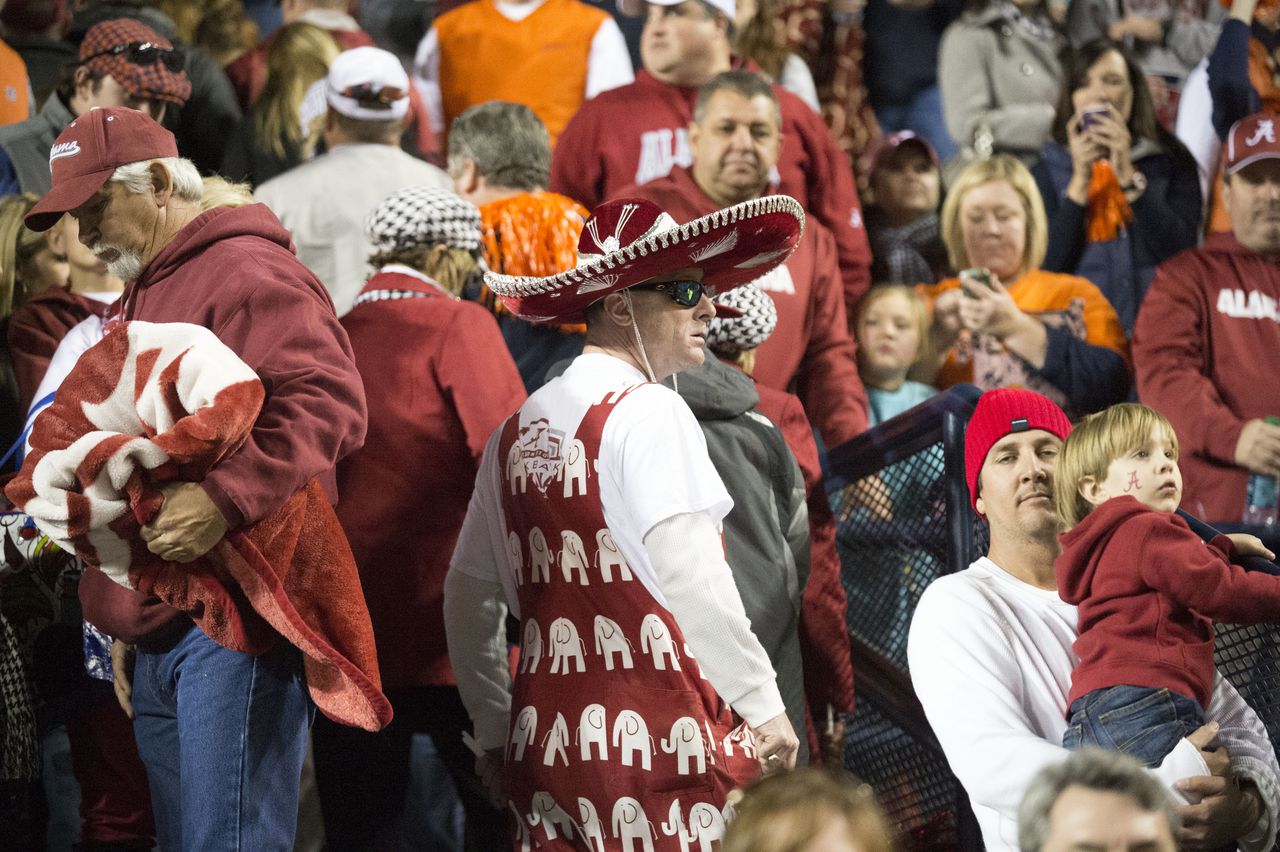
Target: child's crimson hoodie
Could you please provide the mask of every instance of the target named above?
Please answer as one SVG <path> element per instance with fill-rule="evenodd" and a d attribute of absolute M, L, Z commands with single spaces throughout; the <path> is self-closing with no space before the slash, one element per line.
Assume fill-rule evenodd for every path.
<path fill-rule="evenodd" d="M 1060 539 L 1063 549 L 1054 566 L 1060 597 L 1078 608 L 1078 637 L 1073 647 L 1080 660 L 1073 672 L 1068 705 L 1090 691 L 1120 685 L 1170 689 L 1207 706 L 1214 686 L 1213 621 L 1255 623 L 1280 620 L 1280 576 L 1246 571 L 1227 560 L 1232 546 L 1224 535 L 1206 543 L 1176 514 L 1155 511 L 1128 495 L 1106 501 Z"/>

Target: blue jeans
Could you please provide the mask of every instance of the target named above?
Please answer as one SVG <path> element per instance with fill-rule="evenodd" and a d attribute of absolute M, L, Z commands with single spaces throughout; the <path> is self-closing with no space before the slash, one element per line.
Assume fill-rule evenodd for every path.
<path fill-rule="evenodd" d="M 1171 690 L 1122 685 L 1092 691 L 1073 702 L 1069 710 L 1067 730 L 1063 738 L 1064 748 L 1075 749 L 1085 746 L 1095 746 L 1128 754 L 1149 767 L 1159 766 L 1180 740 L 1205 724 L 1204 711 L 1196 701 Z"/>
<path fill-rule="evenodd" d="M 137 652 L 132 695 L 138 749 L 149 778 L 159 847 L 166 852 L 214 850 L 256 852 L 292 852 L 296 827 L 299 781 L 314 710 L 303 676 L 300 651 L 284 642 L 257 658 L 221 647 L 194 625 L 162 653 Z"/>
<path fill-rule="evenodd" d="M 885 135 L 902 130 L 911 130 L 927 140 L 934 148 L 941 163 L 945 164 L 958 151 L 958 145 L 948 131 L 944 119 L 939 88 L 935 86 L 919 91 L 911 101 L 900 104 L 887 105 L 875 110 L 877 119 Z"/>

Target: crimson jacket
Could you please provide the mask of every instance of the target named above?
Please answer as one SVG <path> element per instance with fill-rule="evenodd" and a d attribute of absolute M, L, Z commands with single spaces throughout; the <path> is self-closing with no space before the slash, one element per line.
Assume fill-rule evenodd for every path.
<path fill-rule="evenodd" d="M 1078 637 L 1073 647 L 1080 661 L 1074 670 L 1067 706 L 1090 691 L 1120 685 L 1169 689 L 1208 705 L 1214 687 L 1213 619 L 1239 624 L 1280 620 L 1280 577 L 1245 570 L 1228 562 L 1231 544 L 1224 535 L 1207 544 L 1177 515 L 1152 510 L 1128 494 L 1107 500 L 1061 537 L 1062 552 L 1053 565 L 1061 599 L 1078 607 Z"/>
<path fill-rule="evenodd" d="M 698 89 L 664 84 L 641 69 L 634 83 L 601 93 L 583 104 L 560 136 L 553 154 L 550 189 L 573 198 L 589 209 L 620 195 L 620 190 L 633 184 L 644 184 L 692 164 L 687 134 Z M 851 308 L 869 286 L 871 255 L 849 161 L 835 142 L 821 117 L 796 96 L 774 85 L 781 109 L 783 144 L 777 170 L 781 179 L 774 191 L 790 195 L 835 235 L 847 307 Z"/>
<path fill-rule="evenodd" d="M 82 321 L 93 315 L 104 316 L 110 305 L 54 286 L 42 292 L 14 311 L 8 326 L 8 344 L 18 385 L 20 412 L 25 415 L 42 380 L 54 353 L 68 331 Z"/>
<path fill-rule="evenodd" d="M 1251 419 L 1280 414 L 1280 384 L 1276 380 L 1275 366 L 1280 357 L 1280 263 L 1243 247 L 1230 233 L 1211 234 L 1200 248 L 1182 252 L 1160 266 L 1139 312 L 1131 346 L 1141 401 L 1162 412 L 1173 424 L 1181 446 L 1180 464 L 1184 477 L 1184 509 L 1209 521 L 1240 522 L 1248 472 L 1235 464 L 1235 448 L 1244 424 Z"/>
<path fill-rule="evenodd" d="M 353 309 L 342 318 L 364 380 L 369 408 L 369 431 L 364 446 L 338 464 L 339 517 L 355 556 L 377 643 L 380 670 L 385 687 L 455 684 L 446 649 L 443 616 L 444 579 L 474 486 L 477 468 L 488 437 L 525 399 L 524 387 L 493 316 L 479 305 L 454 299 L 429 281 L 386 267 L 368 280 Z M 402 291 L 421 295 L 364 301 L 381 291 Z"/>
<path fill-rule="evenodd" d="M 759 383 L 780 390 L 794 390 L 827 446 L 835 447 L 868 429 L 867 395 L 856 368 L 855 345 L 849 332 L 841 293 L 834 241 L 828 229 L 810 219 L 798 248 L 784 266 L 755 282 L 773 298 L 778 312 L 778 325 L 772 336 L 757 349 L 754 377 Z M 669 176 L 625 189 L 620 195 L 649 199 L 679 222 L 686 222 L 720 209 L 696 184 L 687 168 L 675 168 Z"/>

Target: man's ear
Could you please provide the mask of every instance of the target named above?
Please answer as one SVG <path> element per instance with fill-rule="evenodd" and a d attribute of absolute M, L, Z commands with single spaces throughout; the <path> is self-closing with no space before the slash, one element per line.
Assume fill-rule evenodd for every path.
<path fill-rule="evenodd" d="M 156 207 L 166 207 L 173 194 L 173 179 L 167 168 L 158 162 L 151 162 L 148 168 L 155 200 Z"/>
<path fill-rule="evenodd" d="M 1102 491 L 1102 484 L 1093 475 L 1087 475 L 1081 478 L 1078 487 L 1078 493 L 1088 502 L 1093 506 L 1097 506 L 1104 502 L 1107 498 Z"/>
<path fill-rule="evenodd" d="M 611 323 L 620 327 L 629 327 L 632 321 L 633 311 L 631 300 L 620 292 L 616 292 L 605 297 L 602 304 L 603 313 Z"/>
<path fill-rule="evenodd" d="M 483 181 L 475 161 L 469 158 L 464 158 L 454 180 L 456 194 L 464 198 L 477 193 L 480 189 Z"/>

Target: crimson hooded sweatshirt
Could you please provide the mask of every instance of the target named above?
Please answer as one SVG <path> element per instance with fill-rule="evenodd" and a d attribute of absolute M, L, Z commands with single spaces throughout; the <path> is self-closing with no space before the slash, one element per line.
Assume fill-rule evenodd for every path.
<path fill-rule="evenodd" d="M 367 422 L 363 384 L 347 337 L 321 282 L 296 258 L 288 232 L 264 204 L 235 208 L 215 208 L 198 216 L 175 235 L 122 295 L 123 319 L 156 322 L 185 322 L 207 327 L 257 373 L 267 390 L 263 407 L 243 448 L 211 470 L 201 485 L 233 529 L 256 522 L 276 510 L 313 477 L 319 477 L 334 499 L 334 467 L 338 461 L 362 445 Z M 165 631 L 164 610 L 176 619 L 177 611 L 95 575 L 80 587 L 86 618 L 109 634 L 144 645 Z"/>
<path fill-rule="evenodd" d="M 1180 465 L 1186 480 L 1182 508 L 1213 523 L 1241 521 L 1248 471 L 1235 463 L 1235 448 L 1246 421 L 1280 413 L 1280 383 L 1276 379 L 1276 365 L 1280 357 L 1280 259 L 1265 257 L 1241 245 L 1231 233 L 1211 234 L 1200 248 L 1182 252 L 1160 266 L 1139 311 L 1131 347 L 1141 401 L 1162 412 L 1172 423 L 1181 444 Z"/>
<path fill-rule="evenodd" d="M 666 84 L 641 69 L 633 83 L 600 94 L 582 104 L 559 138 L 553 156 L 549 189 L 577 200 L 589 210 L 608 200 L 619 197 L 619 192 L 632 184 L 647 183 L 693 163 L 687 133 L 699 89 Z M 851 310 L 870 283 L 871 253 L 848 157 L 840 150 L 821 116 L 793 94 L 774 85 L 781 109 L 783 142 L 777 169 L 779 183 L 768 191 L 790 195 L 834 234 L 847 307 Z"/>
<path fill-rule="evenodd" d="M 1227 560 L 1232 546 L 1224 535 L 1206 544 L 1178 515 L 1153 510 L 1127 494 L 1106 501 L 1061 538 L 1062 552 L 1054 564 L 1060 598 L 1078 607 L 1078 638 L 1072 647 L 1080 659 L 1073 672 L 1067 706 L 1090 691 L 1121 685 L 1168 689 L 1196 700 L 1207 708 L 1212 692 L 1215 668 L 1213 654 L 1213 620 L 1246 624 L 1280 620 L 1280 576 L 1247 572 Z"/>

